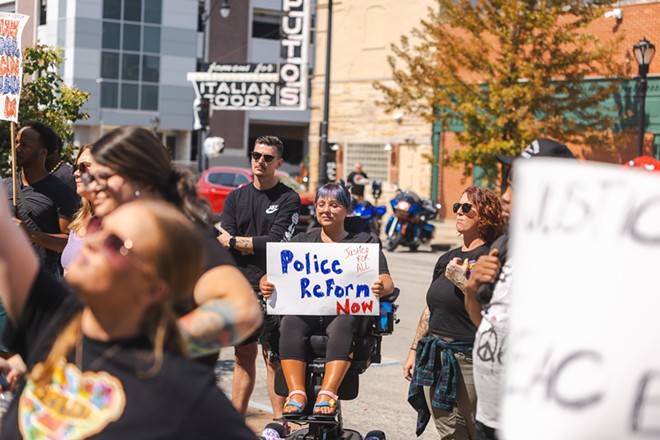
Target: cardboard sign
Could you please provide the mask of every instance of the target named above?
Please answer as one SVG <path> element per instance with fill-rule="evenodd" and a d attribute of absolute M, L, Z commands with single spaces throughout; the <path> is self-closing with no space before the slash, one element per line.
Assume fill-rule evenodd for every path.
<path fill-rule="evenodd" d="M 516 256 L 511 296 L 511 318 L 506 363 L 507 367 L 503 407 L 503 438 L 510 440 L 526 439 L 601 440 L 660 438 L 660 335 L 656 325 L 660 308 L 659 266 L 660 262 L 660 173 L 625 169 L 618 166 L 557 159 L 535 159 L 514 164 L 515 196 L 510 253 Z"/>
<path fill-rule="evenodd" d="M 267 302 L 267 313 L 275 315 L 336 315 L 340 314 L 363 315 L 379 315 L 379 302 L 371 291 L 371 287 L 378 278 L 379 268 L 379 244 L 370 243 L 267 243 L 267 268 L 268 280 L 276 286 L 276 291 Z"/>
<path fill-rule="evenodd" d="M 27 15 L 11 13 L 0 13 L 0 119 L 17 122 L 21 88 L 22 84 L 23 64 L 21 46 L 21 37 L 22 31 L 29 17 Z"/>

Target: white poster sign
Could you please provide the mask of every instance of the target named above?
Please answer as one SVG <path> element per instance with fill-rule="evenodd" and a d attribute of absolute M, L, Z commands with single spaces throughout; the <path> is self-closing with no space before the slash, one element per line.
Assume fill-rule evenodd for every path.
<path fill-rule="evenodd" d="M 267 243 L 267 272 L 269 282 L 275 285 L 276 291 L 267 302 L 267 314 L 282 315 L 336 315 L 340 314 L 363 315 L 379 315 L 379 302 L 371 291 L 371 287 L 378 278 L 379 266 L 379 244 L 371 243 Z"/>
<path fill-rule="evenodd" d="M 21 37 L 22 31 L 29 17 L 27 15 L 11 13 L 0 12 L 0 119 L 17 122 L 20 97 L 22 85 L 23 65 L 21 45 Z"/>
<path fill-rule="evenodd" d="M 506 381 L 503 406 L 503 438 L 507 440 L 529 439 L 542 440 L 611 440 L 660 438 L 660 334 L 657 330 L 660 290 L 657 274 L 660 266 L 660 175 L 652 172 L 624 170 L 620 166 L 552 159 L 535 159 L 516 162 L 514 169 L 515 196 L 510 254 L 515 255 L 510 334 L 508 338 Z"/>

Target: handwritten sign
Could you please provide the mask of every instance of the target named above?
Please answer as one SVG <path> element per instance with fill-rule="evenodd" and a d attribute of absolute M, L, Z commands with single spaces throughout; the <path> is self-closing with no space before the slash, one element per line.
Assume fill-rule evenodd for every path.
<path fill-rule="evenodd" d="M 29 17 L 23 14 L 5 13 L 0 13 L 0 119 L 17 122 L 21 87 L 22 81 L 22 67 L 21 36 L 23 28 Z"/>
<path fill-rule="evenodd" d="M 379 264 L 379 248 L 377 244 L 353 243 L 267 243 L 267 268 L 268 280 L 276 286 L 276 293 L 267 301 L 267 313 L 278 315 L 336 315 L 340 314 L 363 315 L 379 315 L 379 303 L 371 291 L 371 287 L 378 278 Z"/>
<path fill-rule="evenodd" d="M 529 439 L 592 439 L 607 440 L 660 438 L 660 333 L 656 330 L 660 306 L 660 284 L 657 277 L 660 261 L 660 176 L 656 173 L 623 169 L 619 166 L 552 159 L 537 159 L 514 164 L 515 198 L 510 252 L 516 256 L 511 296 L 511 318 L 506 361 L 507 366 L 503 408 L 503 433 L 506 440 Z"/>

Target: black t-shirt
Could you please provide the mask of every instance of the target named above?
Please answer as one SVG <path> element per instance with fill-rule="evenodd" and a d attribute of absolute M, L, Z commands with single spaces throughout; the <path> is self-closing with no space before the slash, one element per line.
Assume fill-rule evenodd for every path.
<path fill-rule="evenodd" d="M 479 256 L 488 253 L 490 244 L 485 244 L 467 252 L 463 252 L 460 247 L 443 254 L 436 263 L 433 274 L 433 279 L 427 293 L 426 300 L 430 311 L 429 330 L 433 334 L 463 342 L 473 342 L 477 329 L 470 319 L 464 305 L 464 294 L 449 280 L 445 276 L 445 269 L 451 260 L 458 257 L 469 262 L 468 277 L 471 269 Z"/>
<path fill-rule="evenodd" d="M 366 173 L 362 172 L 356 172 L 354 171 L 349 174 L 347 178 L 347 182 L 352 185 L 351 187 L 351 191 L 354 195 L 359 196 L 363 196 L 364 194 L 365 185 L 356 182 L 357 176 L 362 178 L 357 180 L 362 181 L 362 179 L 367 179 Z"/>
<path fill-rule="evenodd" d="M 300 198 L 296 192 L 279 181 L 274 187 L 266 191 L 257 190 L 253 183 L 243 186 L 232 191 L 226 198 L 222 214 L 222 228 L 233 236 L 246 237 L 252 237 L 254 254 L 250 255 L 243 255 L 237 251 L 232 252 L 238 266 L 251 284 L 257 287 L 261 278 L 266 273 L 266 242 L 288 242 L 293 235 L 298 219 L 301 202 Z"/>
<path fill-rule="evenodd" d="M 344 243 L 373 243 L 380 244 L 378 240 L 368 233 L 364 232 L 355 233 L 349 231 L 347 236 L 339 242 Z M 317 229 L 309 232 L 301 233 L 292 238 L 290 242 L 298 242 L 319 243 L 323 242 L 321 236 L 321 229 Z M 389 274 L 389 270 L 386 258 L 382 251 L 379 247 L 379 274 Z"/>
<path fill-rule="evenodd" d="M 206 367 L 194 363 L 170 351 L 165 351 L 162 367 L 155 375 L 145 376 L 149 366 L 150 342 L 144 337 L 104 342 L 84 337 L 60 368 L 56 370 L 51 382 L 39 391 L 30 380 L 20 386 L 2 424 L 2 439 L 39 438 L 150 439 L 216 439 L 220 438 L 247 439 L 255 438 L 228 400 L 215 384 Z M 7 325 L 4 337 L 10 348 L 23 356 L 30 371 L 49 354 L 55 337 L 72 317 L 83 308 L 81 302 L 61 284 L 41 270 L 30 293 L 18 326 Z"/>
<path fill-rule="evenodd" d="M 79 197 L 71 188 L 52 175 L 49 175 L 32 186 L 20 185 L 23 196 L 17 198 L 18 212 L 29 229 L 52 234 L 61 233 L 59 222 L 59 218 L 71 219 L 79 207 Z M 32 244 L 45 268 L 53 273 L 59 270 L 59 253 L 44 248 L 38 245 Z M 5 179 L 5 184 L 11 204 L 13 187 L 11 179 Z M 19 174 L 18 179 L 22 181 Z"/>
<path fill-rule="evenodd" d="M 75 193 L 76 189 L 75 177 L 73 175 L 73 170 L 71 165 L 67 163 L 62 163 L 56 170 L 52 172 L 52 175 L 59 179 L 63 183 L 71 188 Z"/>

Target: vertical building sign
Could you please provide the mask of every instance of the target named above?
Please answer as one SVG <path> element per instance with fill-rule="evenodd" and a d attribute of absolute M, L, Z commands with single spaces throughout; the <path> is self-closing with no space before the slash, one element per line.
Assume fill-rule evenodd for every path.
<path fill-rule="evenodd" d="M 21 36 L 23 28 L 29 17 L 23 14 L 5 13 L 0 13 L 0 119 L 17 122 L 20 96 L 22 81 L 22 73 L 23 67 L 21 45 Z"/>
<path fill-rule="evenodd" d="M 310 34 L 311 0 L 283 0 L 282 5 L 281 38 L 280 42 L 282 62 L 278 64 L 270 63 L 242 63 L 226 64 L 212 63 L 207 72 L 188 72 L 187 80 L 193 82 L 197 99 L 205 98 L 209 100 L 211 109 L 218 110 L 306 110 L 308 102 Z"/>

